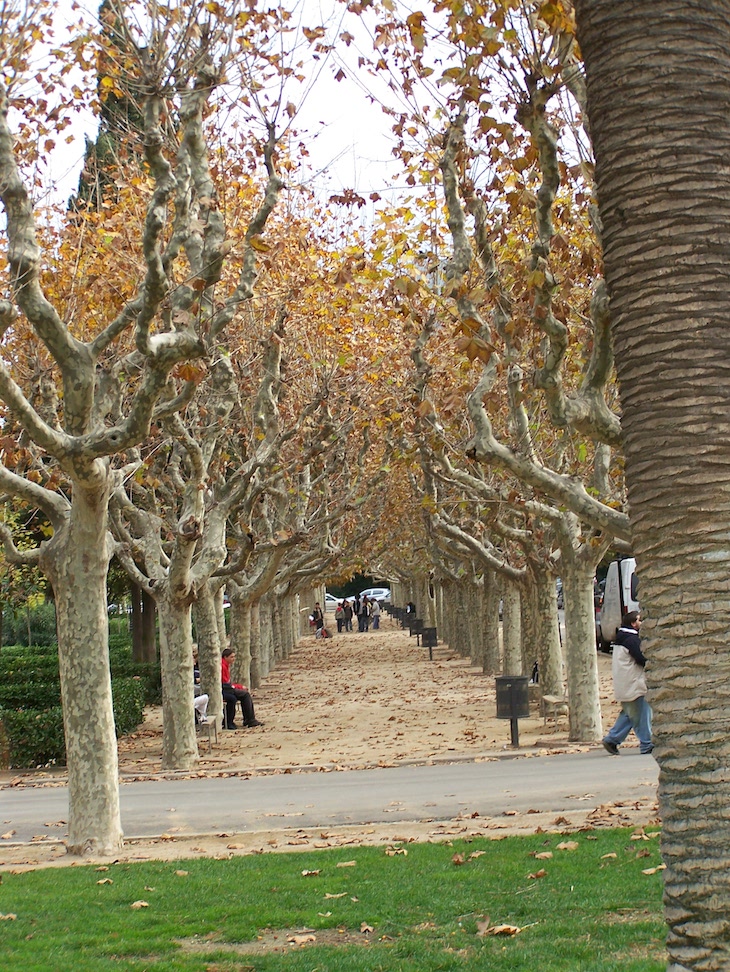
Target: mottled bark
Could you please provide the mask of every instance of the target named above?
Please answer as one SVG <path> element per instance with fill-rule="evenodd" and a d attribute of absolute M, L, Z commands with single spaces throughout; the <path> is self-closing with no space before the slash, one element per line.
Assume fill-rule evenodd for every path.
<path fill-rule="evenodd" d="M 513 675 L 530 674 L 530 672 L 523 673 L 521 645 L 521 590 L 519 585 L 506 581 L 503 585 L 503 614 L 502 631 L 503 653 L 503 673 Z"/>
<path fill-rule="evenodd" d="M 236 654 L 236 667 L 241 683 L 250 687 L 252 678 L 252 653 L 251 649 L 252 635 L 252 614 L 250 601 L 233 593 L 231 600 L 231 646 L 235 648 Z"/>
<path fill-rule="evenodd" d="M 108 483 L 102 480 L 96 489 L 77 488 L 74 492 L 67 528 L 58 531 L 43 552 L 42 563 L 53 584 L 58 632 L 60 676 L 68 770 L 69 814 L 68 852 L 72 854 L 114 855 L 122 848 L 122 834 L 118 794 L 117 745 L 113 714 L 108 652 L 108 620 L 106 604 L 106 581 L 110 550 L 107 540 Z"/>
<path fill-rule="evenodd" d="M 538 629 L 537 656 L 542 694 L 562 695 L 564 690 L 562 653 L 558 620 L 555 577 L 551 572 L 534 564 L 531 569 L 535 589 Z"/>
<path fill-rule="evenodd" d="M 569 740 L 588 743 L 600 741 L 602 734 L 595 628 L 594 595 L 595 566 L 590 563 L 571 562 L 564 557 L 561 564 L 561 575 L 563 586 L 565 610 L 565 650 L 569 704 Z"/>
<path fill-rule="evenodd" d="M 160 634 L 160 657 L 162 681 L 163 738 L 162 743 L 162 765 L 164 769 L 189 770 L 197 764 L 198 752 L 194 718 L 193 697 L 193 672 L 191 614 L 189 603 L 162 596 L 157 600 Z"/>
<path fill-rule="evenodd" d="M 131 583 L 133 657 L 135 661 L 146 662 L 154 662 L 157 658 L 156 631 L 156 606 L 153 598 L 139 585 Z"/>
<path fill-rule="evenodd" d="M 250 652 L 251 656 L 250 667 L 250 678 L 249 687 L 253 689 L 260 687 L 262 677 L 261 654 L 260 602 L 256 600 L 250 604 Z"/>
<path fill-rule="evenodd" d="M 212 718 L 222 722 L 223 706 L 221 688 L 221 652 L 227 646 L 225 642 L 221 643 L 214 595 L 210 591 L 203 588 L 192 608 L 198 647 L 201 691 L 209 696 L 207 714 Z"/>
<path fill-rule="evenodd" d="M 501 669 L 500 647 L 499 640 L 499 614 L 500 586 L 495 571 L 484 571 L 483 610 L 480 635 L 482 641 L 481 663 L 483 672 L 488 675 L 496 675 Z"/>

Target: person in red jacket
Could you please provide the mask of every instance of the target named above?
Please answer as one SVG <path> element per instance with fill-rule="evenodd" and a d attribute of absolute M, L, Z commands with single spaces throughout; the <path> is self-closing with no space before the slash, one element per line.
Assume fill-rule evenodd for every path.
<path fill-rule="evenodd" d="M 240 702 L 244 725 L 246 727 L 255 727 L 264 725 L 255 718 L 254 704 L 249 691 L 245 686 L 231 683 L 231 667 L 235 660 L 235 649 L 227 648 L 222 652 L 221 667 L 222 693 L 225 704 L 224 729 L 236 729 L 235 716 L 237 702 Z"/>

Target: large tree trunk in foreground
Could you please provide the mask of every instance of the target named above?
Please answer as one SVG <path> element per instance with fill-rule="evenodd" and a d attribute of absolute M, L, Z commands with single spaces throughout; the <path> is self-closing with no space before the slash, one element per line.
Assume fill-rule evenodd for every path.
<path fill-rule="evenodd" d="M 601 0 L 578 0 L 579 41 L 586 61 L 590 120 L 595 149 L 607 279 L 614 321 L 615 351 L 621 391 L 628 491 L 645 623 L 643 631 L 660 775 L 659 787 L 670 970 L 726 970 L 728 966 L 730 885 L 730 736 L 728 732 L 730 596 L 730 399 L 728 323 L 730 292 L 730 2 L 657 1 L 638 4 Z"/>
<path fill-rule="evenodd" d="M 103 482 L 95 489 L 75 488 L 67 529 L 57 532 L 44 551 L 43 564 L 54 587 L 58 637 L 60 677 L 68 771 L 69 814 L 67 851 L 72 854 L 115 855 L 123 846 L 119 803 L 117 745 L 113 712 L 109 663 L 106 582 L 110 553 L 107 542 L 107 514 L 108 492 Z"/>

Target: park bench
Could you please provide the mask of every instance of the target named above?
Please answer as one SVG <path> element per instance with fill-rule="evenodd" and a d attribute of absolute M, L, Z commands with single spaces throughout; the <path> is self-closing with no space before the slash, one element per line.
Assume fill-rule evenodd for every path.
<path fill-rule="evenodd" d="M 208 716 L 204 718 L 196 717 L 196 734 L 206 734 L 208 745 L 208 752 L 212 754 L 212 746 L 213 738 L 218 744 L 218 728 L 217 719 Z"/>
<path fill-rule="evenodd" d="M 543 695 L 541 698 L 541 706 L 544 723 L 545 725 L 550 720 L 556 722 L 560 715 L 569 715 L 569 704 L 567 696 Z"/>

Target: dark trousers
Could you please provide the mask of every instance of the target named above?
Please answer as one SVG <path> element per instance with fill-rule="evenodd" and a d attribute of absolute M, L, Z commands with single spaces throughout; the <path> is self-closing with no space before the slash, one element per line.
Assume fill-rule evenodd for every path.
<path fill-rule="evenodd" d="M 241 689 L 227 688 L 223 688 L 223 698 L 225 705 L 224 728 L 232 728 L 235 724 L 235 716 L 237 703 L 240 702 L 244 725 L 250 725 L 255 719 L 254 705 L 250 693 Z"/>

